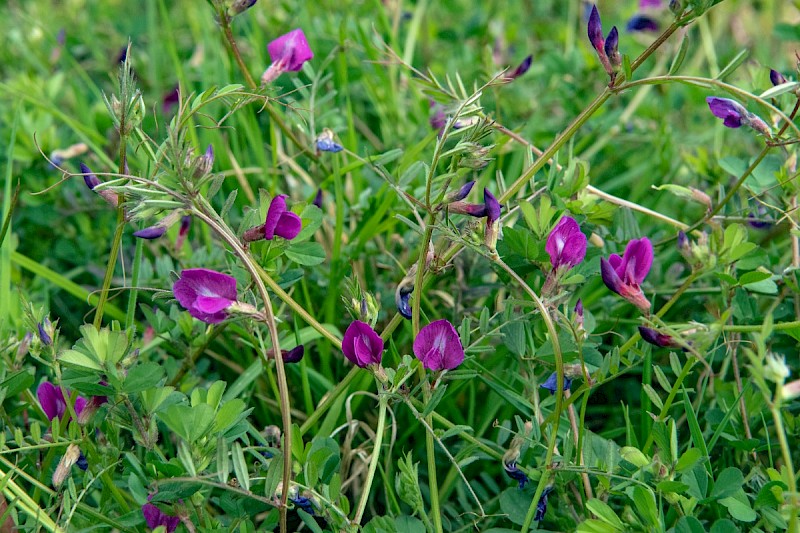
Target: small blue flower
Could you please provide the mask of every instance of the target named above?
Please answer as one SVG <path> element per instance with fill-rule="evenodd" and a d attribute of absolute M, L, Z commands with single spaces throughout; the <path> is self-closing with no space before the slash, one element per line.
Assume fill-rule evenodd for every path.
<path fill-rule="evenodd" d="M 408 319 L 412 319 L 412 309 L 409 301 L 411 296 L 413 289 L 410 291 L 399 290 L 397 293 L 396 303 L 398 311 L 404 318 Z"/>
<path fill-rule="evenodd" d="M 289 497 L 288 499 L 296 506 L 312 516 L 314 515 L 313 505 L 310 499 L 304 496 L 298 496 L 295 498 Z"/>
<path fill-rule="evenodd" d="M 525 473 L 517 467 L 516 461 L 503 465 L 505 473 L 512 479 L 518 482 L 518 488 L 522 490 L 529 481 L 529 479 Z"/>
<path fill-rule="evenodd" d="M 51 325 L 49 320 L 50 319 L 46 317 L 43 322 L 37 323 L 38 332 L 40 340 L 43 345 L 48 346 L 52 344 L 52 339 L 47 330 Z"/>
<path fill-rule="evenodd" d="M 76 464 L 81 470 L 86 471 L 88 468 L 88 461 L 83 452 L 81 452 L 77 461 Z"/>
<path fill-rule="evenodd" d="M 316 146 L 318 151 L 322 151 L 335 153 L 343 150 L 343 146 L 334 141 L 334 134 L 331 129 L 325 128 L 321 134 L 316 138 Z"/>
<path fill-rule="evenodd" d="M 639 32 L 644 31 L 651 32 L 655 32 L 659 31 L 659 23 L 654 19 L 646 15 L 636 14 L 627 23 L 626 30 L 630 32 Z"/>
<path fill-rule="evenodd" d="M 547 510 L 548 498 L 549 494 L 553 491 L 553 487 L 548 485 L 543 491 L 537 504 L 536 512 L 533 520 L 537 522 L 543 520 Z"/>
<path fill-rule="evenodd" d="M 540 385 L 540 387 L 548 390 L 552 393 L 555 393 L 557 389 L 557 373 L 553 372 L 547 379 L 545 382 Z M 572 380 L 564 375 L 563 391 L 570 390 Z"/>

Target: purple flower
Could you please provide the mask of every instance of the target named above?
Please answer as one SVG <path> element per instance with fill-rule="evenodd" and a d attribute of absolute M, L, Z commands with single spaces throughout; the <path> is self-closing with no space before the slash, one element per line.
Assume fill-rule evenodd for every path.
<path fill-rule="evenodd" d="M 173 109 L 179 105 L 180 101 L 180 93 L 179 86 L 177 83 L 173 88 L 162 96 L 162 112 L 165 114 L 169 114 Z"/>
<path fill-rule="evenodd" d="M 156 505 L 147 502 L 141 509 L 149 529 L 153 530 L 160 526 L 164 526 L 168 533 L 174 532 L 180 522 L 179 517 L 167 515 L 160 510 Z"/>
<path fill-rule="evenodd" d="M 582 262 L 585 256 L 587 248 L 587 237 L 581 232 L 578 224 L 572 217 L 564 216 L 553 229 L 548 237 L 545 248 L 551 259 L 551 263 L 554 269 L 562 268 L 567 271 Z"/>
<path fill-rule="evenodd" d="M 771 83 L 775 86 L 780 85 L 787 82 L 786 78 L 779 72 L 773 69 L 770 69 L 770 79 Z"/>
<path fill-rule="evenodd" d="M 384 341 L 369 325 L 359 320 L 355 320 L 350 325 L 345 332 L 342 342 L 342 350 L 345 356 L 353 363 L 362 368 L 364 368 L 372 364 L 380 364 L 384 347 Z"/>
<path fill-rule="evenodd" d="M 557 373 L 553 372 L 547 379 L 545 382 L 540 385 L 540 387 L 550 391 L 551 393 L 555 394 L 557 387 Z M 565 391 L 569 390 L 571 385 L 572 380 L 566 376 L 564 376 L 563 389 Z"/>
<path fill-rule="evenodd" d="M 322 208 L 323 194 L 323 190 L 320 188 L 318 188 L 317 192 L 313 201 L 312 202 L 315 206 L 321 209 Z"/>
<path fill-rule="evenodd" d="M 149 240 L 156 239 L 162 236 L 166 233 L 167 228 L 159 225 L 155 225 L 135 232 L 133 234 L 135 237 Z"/>
<path fill-rule="evenodd" d="M 659 347 L 674 347 L 678 345 L 671 336 L 661 333 L 654 329 L 643 326 L 639 326 L 638 329 L 642 339 L 649 343 Z"/>
<path fill-rule="evenodd" d="M 662 7 L 662 0 L 639 0 L 639 9 L 647 9 L 649 8 L 658 9 Z"/>
<path fill-rule="evenodd" d="M 505 78 L 508 80 L 512 80 L 517 78 L 525 74 L 530 68 L 532 64 L 532 55 L 528 55 L 514 70 L 506 74 Z"/>
<path fill-rule="evenodd" d="M 607 259 L 601 257 L 601 272 L 602 278 L 607 287 L 632 303 L 645 313 L 650 310 L 650 303 L 644 295 L 640 287 L 652 266 L 653 256 L 653 248 L 648 238 L 644 237 L 629 242 L 622 257 L 614 253 Z"/>
<path fill-rule="evenodd" d="M 457 367 L 463 362 L 465 355 L 464 350 L 457 332 L 451 323 L 446 318 L 431 323 L 421 329 L 413 343 L 413 353 L 422 363 L 424 368 L 434 371 L 446 369 L 451 370 Z"/>
<path fill-rule="evenodd" d="M 655 32 L 659 31 L 659 23 L 654 19 L 646 15 L 636 14 L 626 23 L 626 30 L 630 32 L 646 31 Z"/>
<path fill-rule="evenodd" d="M 707 97 L 706 100 L 711 112 L 718 118 L 723 119 L 723 123 L 726 127 L 733 128 L 740 128 L 745 121 L 748 114 L 747 110 L 737 102 L 731 99 L 715 97 Z"/>
<path fill-rule="evenodd" d="M 537 504 L 536 512 L 533 520 L 537 522 L 543 520 L 546 513 L 549 495 L 553 490 L 553 486 L 547 486 L 543 491 Z"/>
<path fill-rule="evenodd" d="M 444 203 L 450 203 L 464 200 L 468 195 L 475 184 L 475 180 L 471 180 L 455 191 L 452 191 L 445 196 Z"/>
<path fill-rule="evenodd" d="M 440 132 L 440 136 L 446 124 L 447 120 L 447 116 L 444 110 L 444 106 L 441 105 L 430 99 L 429 106 L 433 114 L 430 116 L 429 121 L 431 128 Z"/>
<path fill-rule="evenodd" d="M 596 6 L 597 5 L 593 5 L 589 18 L 587 26 L 587 31 L 590 42 L 594 48 L 599 53 L 604 53 L 604 47 L 605 41 L 603 35 L 602 24 L 600 16 Z"/>
<path fill-rule="evenodd" d="M 61 387 L 58 387 L 46 381 L 41 383 L 37 389 L 37 396 L 42 409 L 49 420 L 52 420 L 57 417 L 61 419 L 67 411 L 66 399 L 69 395 L 69 391 L 67 391 Z M 76 415 L 80 415 L 81 411 L 86 407 L 87 401 L 84 397 L 78 396 L 75 402 L 75 409 Z"/>
<path fill-rule="evenodd" d="M 302 227 L 302 223 L 300 217 L 296 214 L 288 210 L 285 202 L 286 195 L 277 195 L 272 200 L 269 207 L 264 227 L 264 235 L 267 240 L 272 240 L 276 235 L 284 238 L 290 240 L 296 237 L 299 233 Z"/>
<path fill-rule="evenodd" d="M 198 268 L 182 270 L 180 279 L 173 284 L 173 293 L 180 304 L 194 317 L 204 322 L 211 324 L 222 322 L 228 316 L 225 310 L 237 301 L 236 279 L 230 276 L 213 270 Z"/>
<path fill-rule="evenodd" d="M 270 42 L 267 48 L 271 59 L 273 63 L 281 63 L 283 71 L 300 71 L 305 62 L 313 59 L 314 55 L 302 30 L 298 28 L 287 33 Z"/>

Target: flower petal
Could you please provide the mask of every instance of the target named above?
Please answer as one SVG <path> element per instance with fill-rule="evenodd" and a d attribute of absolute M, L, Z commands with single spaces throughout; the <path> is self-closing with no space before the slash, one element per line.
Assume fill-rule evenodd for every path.
<path fill-rule="evenodd" d="M 50 420 L 63 415 L 66 409 L 66 404 L 62 389 L 46 381 L 41 383 L 37 389 L 37 396 L 41 406 L 47 417 Z"/>
<path fill-rule="evenodd" d="M 297 71 L 301 70 L 303 63 L 310 60 L 314 57 L 306 38 L 302 30 L 298 28 L 287 33 L 270 42 L 267 48 L 271 59 L 274 64 L 280 61 L 284 63 L 283 69 L 290 71 Z"/>
<path fill-rule="evenodd" d="M 290 211 L 282 213 L 274 230 L 274 234 L 289 240 L 294 239 L 300 232 L 302 228 L 302 223 L 300 217 L 296 214 Z"/>
<path fill-rule="evenodd" d="M 623 283 L 617 272 L 613 266 L 611 259 L 615 256 L 612 254 L 608 261 L 604 258 L 601 258 L 601 276 L 603 281 L 608 288 L 617 294 L 621 294 L 622 287 Z"/>
<path fill-rule="evenodd" d="M 457 332 L 451 323 L 445 319 L 430 323 L 420 330 L 413 344 L 413 351 L 416 357 L 422 362 L 424 367 L 432 370 L 449 369 L 454 369 L 462 363 L 465 357 L 464 350 Z"/>
<path fill-rule="evenodd" d="M 264 227 L 265 237 L 268 240 L 272 240 L 275 234 L 275 230 L 279 222 L 281 215 L 287 211 L 286 200 L 285 202 L 286 195 L 281 194 L 274 197 L 271 202 L 268 210 Z"/>
<path fill-rule="evenodd" d="M 629 283 L 633 282 L 637 285 L 641 285 L 651 268 L 654 255 L 652 244 L 646 236 L 642 238 L 630 241 L 627 246 L 623 258 L 623 262 L 627 263 L 626 268 L 626 276 L 631 276 L 624 280 Z"/>
<path fill-rule="evenodd" d="M 195 302 L 194 309 L 202 313 L 209 314 L 215 314 L 229 307 L 233 302 L 229 300 L 222 298 L 210 296 L 205 296 L 199 295 Z"/>
<path fill-rule="evenodd" d="M 367 324 L 357 320 L 352 322 L 345 332 L 342 342 L 342 350 L 344 354 L 350 361 L 358 366 L 363 368 L 372 363 L 380 363 L 382 354 L 384 347 L 384 343 L 380 336 Z"/>

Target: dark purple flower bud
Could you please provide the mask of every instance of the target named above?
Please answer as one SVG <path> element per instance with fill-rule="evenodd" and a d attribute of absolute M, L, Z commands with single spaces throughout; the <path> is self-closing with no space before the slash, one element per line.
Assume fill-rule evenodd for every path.
<path fill-rule="evenodd" d="M 117 63 L 123 63 L 126 61 L 127 57 L 128 50 L 128 46 L 126 45 L 121 48 L 117 56 Z"/>
<path fill-rule="evenodd" d="M 584 326 L 584 309 L 581 298 L 580 300 L 579 298 L 574 308 L 575 317 L 575 321 L 578 327 L 582 329 Z"/>
<path fill-rule="evenodd" d="M 546 251 L 550 256 L 552 265 L 554 269 L 568 270 L 582 262 L 585 256 L 587 247 L 587 237 L 581 232 L 578 224 L 572 217 L 564 216 L 553 229 L 548 237 L 546 244 Z"/>
<path fill-rule="evenodd" d="M 668 335 L 663 334 L 654 329 L 643 326 L 639 326 L 638 329 L 642 339 L 651 344 L 660 347 L 672 347 L 677 346 L 677 343 Z"/>
<path fill-rule="evenodd" d="M 326 127 L 316 140 L 316 147 L 318 151 L 322 151 L 336 153 L 343 150 L 343 146 L 335 142 L 334 137 L 334 132 Z"/>
<path fill-rule="evenodd" d="M 678 234 L 677 239 L 677 247 L 680 252 L 683 253 L 689 249 L 690 245 L 689 239 L 685 232 L 681 230 Z"/>
<path fill-rule="evenodd" d="M 180 522 L 180 517 L 167 515 L 160 510 L 156 505 L 147 502 L 141 509 L 149 529 L 153 530 L 160 526 L 164 526 L 168 533 L 174 532 Z"/>
<path fill-rule="evenodd" d="M 444 107 L 431 99 L 429 102 L 429 107 L 431 108 L 432 114 L 429 119 L 429 123 L 432 129 L 437 130 L 441 133 L 446 125 L 447 121 L 447 117 L 444 110 Z"/>
<path fill-rule="evenodd" d="M 269 207 L 264 226 L 264 237 L 268 240 L 272 240 L 276 235 L 288 240 L 294 239 L 300 232 L 302 228 L 302 223 L 300 217 L 296 214 L 288 210 L 286 204 L 286 195 L 276 195 L 272 200 Z"/>
<path fill-rule="evenodd" d="M 610 31 L 604 43 L 604 51 L 609 61 L 614 68 L 618 68 L 621 64 L 621 57 L 618 50 L 619 37 L 617 29 L 615 25 Z"/>
<path fill-rule="evenodd" d="M 318 188 L 314 199 L 312 202 L 315 206 L 321 209 L 322 208 L 323 194 L 323 190 L 320 188 Z"/>
<path fill-rule="evenodd" d="M 645 313 L 650 310 L 650 303 L 642 292 L 640 286 L 651 268 L 653 259 L 653 248 L 648 238 L 644 237 L 629 242 L 624 253 L 623 257 L 613 253 L 608 259 L 601 258 L 601 276 L 607 287 L 632 303 Z"/>
<path fill-rule="evenodd" d="M 302 360 L 304 353 L 304 345 L 301 344 L 290 350 L 282 350 L 282 358 L 284 363 L 296 363 Z"/>
<path fill-rule="evenodd" d="M 48 333 L 43 322 L 39 322 L 37 326 L 39 338 L 41 342 L 44 346 L 50 346 L 52 343 L 52 338 Z M 45 320 L 49 321 L 47 318 Z"/>
<path fill-rule="evenodd" d="M 529 481 L 529 479 L 525 473 L 517 467 L 516 461 L 503 465 L 505 473 L 512 479 L 518 482 L 518 488 L 522 490 Z"/>
<path fill-rule="evenodd" d="M 413 290 L 413 286 L 409 288 L 402 287 L 396 293 L 396 306 L 400 315 L 409 320 L 412 318 L 412 309 L 409 301 Z"/>
<path fill-rule="evenodd" d="M 550 391 L 551 393 L 555 394 L 557 387 L 557 372 L 553 372 L 547 379 L 545 382 L 540 385 L 540 387 Z M 570 389 L 571 384 L 572 380 L 566 376 L 564 376 L 563 390 L 566 391 Z"/>
<path fill-rule="evenodd" d="M 770 73 L 770 79 L 771 83 L 775 86 L 780 85 L 787 82 L 786 78 L 779 72 L 771 68 Z"/>
<path fill-rule="evenodd" d="M 512 80 L 517 78 L 525 74 L 530 68 L 532 64 L 532 55 L 528 55 L 514 70 L 506 74 L 506 79 Z"/>
<path fill-rule="evenodd" d="M 605 43 L 603 33 L 601 19 L 598 11 L 596 5 L 593 4 L 587 27 L 588 31 L 588 36 L 591 44 L 598 53 L 604 53 L 604 47 Z"/>
<path fill-rule="evenodd" d="M 741 127 L 748 113 L 746 109 L 737 102 L 731 99 L 715 97 L 707 97 L 706 100 L 711 111 L 716 117 L 724 120 L 723 123 L 726 127 L 733 128 L 737 128 Z"/>
<path fill-rule="evenodd" d="M 199 268 L 182 270 L 180 277 L 173 286 L 173 293 L 178 302 L 194 317 L 204 322 L 211 324 L 222 322 L 228 316 L 225 310 L 237 301 L 237 286 L 236 279 L 228 275 L 211 270 Z"/>
<path fill-rule="evenodd" d="M 164 114 L 169 114 L 173 109 L 179 105 L 180 101 L 180 94 L 179 85 L 176 84 L 172 89 L 163 95 L 162 100 L 162 110 Z"/>
<path fill-rule="evenodd" d="M 626 24 L 626 30 L 629 32 L 638 32 L 640 31 L 655 32 L 659 31 L 659 24 L 655 19 L 645 15 L 637 14 L 632 17 Z"/>
<path fill-rule="evenodd" d="M 421 329 L 413 343 L 413 353 L 422 363 L 424 368 L 434 371 L 446 369 L 451 370 L 457 367 L 463 362 L 465 355 L 464 350 L 457 332 L 452 324 L 446 318 L 431 323 Z"/>
<path fill-rule="evenodd" d="M 533 520 L 537 522 L 543 520 L 547 510 L 548 498 L 550 494 L 553 490 L 553 486 L 547 486 L 543 491 L 537 504 L 537 508 Z"/>
<path fill-rule="evenodd" d="M 159 225 L 155 225 L 135 232 L 133 234 L 134 237 L 151 240 L 158 238 L 162 236 L 166 233 L 167 228 Z"/>
<path fill-rule="evenodd" d="M 101 183 L 95 174 L 90 170 L 88 166 L 83 163 L 80 163 L 80 168 L 83 175 L 86 186 L 91 190 L 94 190 L 95 187 Z"/>
<path fill-rule="evenodd" d="M 748 222 L 747 220 L 748 225 L 756 229 L 763 229 L 771 226 L 771 222 L 758 218 L 757 219 L 757 215 L 752 212 L 748 214 Z"/>
<path fill-rule="evenodd" d="M 458 189 L 457 191 L 453 191 L 447 194 L 444 201 L 446 203 L 450 203 L 458 201 L 462 201 L 465 197 L 466 198 L 475 184 L 475 180 L 471 180 Z"/>
<path fill-rule="evenodd" d="M 353 363 L 362 368 L 366 367 L 373 364 L 380 364 L 384 347 L 384 342 L 380 336 L 366 323 L 357 320 L 352 322 L 345 332 L 342 342 L 342 350 L 345 356 Z"/>
<path fill-rule="evenodd" d="M 502 206 L 488 189 L 484 189 L 484 203 L 486 211 L 487 224 L 491 224 L 500 219 Z"/>
<path fill-rule="evenodd" d="M 76 462 L 76 464 L 81 470 L 86 471 L 88 468 L 88 461 L 83 452 L 80 452 L 80 454 Z"/>

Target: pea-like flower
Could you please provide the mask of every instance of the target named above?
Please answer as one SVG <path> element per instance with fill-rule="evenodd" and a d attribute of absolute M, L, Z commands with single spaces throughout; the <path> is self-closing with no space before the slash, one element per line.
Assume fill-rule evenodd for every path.
<path fill-rule="evenodd" d="M 343 150 L 343 146 L 334 140 L 335 137 L 333 131 L 326 127 L 321 134 L 317 138 L 315 143 L 318 152 L 329 152 L 336 153 Z"/>
<path fill-rule="evenodd" d="M 262 76 L 262 86 L 275 80 L 281 73 L 289 71 L 294 72 L 300 71 L 305 62 L 313 59 L 314 55 L 308 43 L 304 32 L 298 28 L 287 33 L 270 42 L 267 47 L 272 63 L 267 69 Z"/>
<path fill-rule="evenodd" d="M 660 347 L 676 347 L 680 345 L 670 336 L 662 333 L 657 330 L 643 326 L 639 326 L 638 329 L 642 339 L 651 344 Z"/>
<path fill-rule="evenodd" d="M 601 258 L 601 272 L 602 278 L 607 287 L 629 301 L 645 313 L 649 312 L 650 303 L 644 295 L 640 287 L 651 268 L 654 254 L 652 245 L 648 238 L 644 237 L 629 242 L 622 257 L 616 254 L 611 254 L 608 259 Z"/>
<path fill-rule="evenodd" d="M 553 486 L 547 486 L 543 491 L 537 503 L 537 508 L 533 520 L 537 522 L 543 520 L 547 510 L 548 498 L 553 490 Z"/>
<path fill-rule="evenodd" d="M 42 409 L 49 420 L 56 418 L 62 418 L 67 411 L 67 407 L 66 400 L 69 396 L 69 391 L 46 381 L 41 383 L 37 389 L 37 396 Z M 87 405 L 87 400 L 79 395 L 76 399 L 74 408 L 77 416 L 79 415 Z"/>
<path fill-rule="evenodd" d="M 580 230 L 578 223 L 572 217 L 564 216 L 559 221 L 548 236 L 545 248 L 551 259 L 551 264 L 555 270 L 561 269 L 565 271 L 570 269 L 582 262 L 585 257 L 587 246 L 587 238 Z"/>
<path fill-rule="evenodd" d="M 180 277 L 173 286 L 173 293 L 180 304 L 194 317 L 204 322 L 211 324 L 222 322 L 229 316 L 225 310 L 237 302 L 237 283 L 234 277 L 213 270 L 197 268 L 183 270 Z"/>
<path fill-rule="evenodd" d="M 147 503 L 142 506 L 141 510 L 149 529 L 153 530 L 163 525 L 168 533 L 174 532 L 180 522 L 180 518 L 176 516 L 171 516 L 164 513 L 155 505 L 151 503 Z"/>
<path fill-rule="evenodd" d="M 342 350 L 345 356 L 353 363 L 362 368 L 365 368 L 370 365 L 376 365 L 380 364 L 384 347 L 384 341 L 369 325 L 359 320 L 354 320 L 350 325 L 345 332 L 342 342 Z"/>
<path fill-rule="evenodd" d="M 96 175 L 91 170 L 88 166 L 83 163 L 80 163 L 80 167 L 86 186 L 91 190 L 95 192 L 100 196 L 108 203 L 114 207 L 117 207 L 119 203 L 119 197 L 117 194 L 110 190 L 95 191 L 95 188 L 102 183 Z"/>
<path fill-rule="evenodd" d="M 539 386 L 555 394 L 558 386 L 557 383 L 557 374 L 558 373 L 554 372 Z M 570 378 L 565 375 L 564 377 L 563 388 L 562 390 L 566 391 L 570 389 L 572 381 Z"/>
<path fill-rule="evenodd" d="M 770 80 L 774 87 L 775 86 L 780 85 L 787 82 L 787 79 L 779 72 L 773 69 L 770 69 Z"/>
<path fill-rule="evenodd" d="M 296 214 L 288 210 L 285 201 L 286 195 L 278 195 L 272 199 L 267 215 L 264 228 L 264 235 L 267 240 L 272 240 L 276 235 L 284 238 L 288 240 L 294 239 L 299 233 L 302 227 L 302 223 L 300 217 Z"/>
<path fill-rule="evenodd" d="M 515 69 L 508 72 L 504 77 L 507 81 L 511 81 L 523 75 L 531 68 L 533 56 L 529 54 Z"/>
<path fill-rule="evenodd" d="M 706 100 L 710 110 L 718 118 L 723 119 L 723 123 L 726 127 L 733 128 L 738 128 L 744 125 L 753 129 L 769 138 L 771 135 L 771 130 L 764 120 L 754 114 L 749 112 L 740 104 L 732 99 L 715 97 L 707 97 Z"/>
<path fill-rule="evenodd" d="M 451 370 L 457 367 L 463 362 L 465 355 L 464 350 L 457 332 L 452 324 L 446 318 L 433 322 L 422 328 L 413 342 L 413 353 L 422 363 L 424 368 L 434 371 Z"/>

